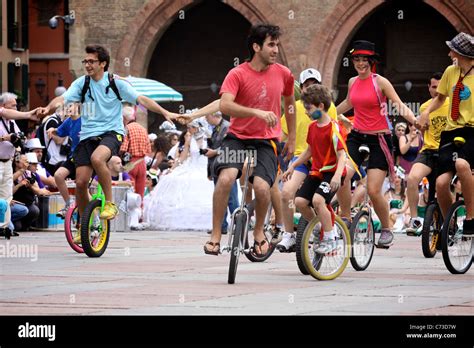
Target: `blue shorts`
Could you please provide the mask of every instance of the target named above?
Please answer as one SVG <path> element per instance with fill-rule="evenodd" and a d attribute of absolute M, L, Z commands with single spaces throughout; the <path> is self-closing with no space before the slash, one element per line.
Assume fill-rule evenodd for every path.
<path fill-rule="evenodd" d="M 295 168 L 295 170 L 302 173 L 306 175 L 309 175 L 309 163 L 305 164 L 302 164 Z M 290 162 L 290 163 L 294 163 L 298 158 L 296 155 L 295 158 L 294 156 Z"/>

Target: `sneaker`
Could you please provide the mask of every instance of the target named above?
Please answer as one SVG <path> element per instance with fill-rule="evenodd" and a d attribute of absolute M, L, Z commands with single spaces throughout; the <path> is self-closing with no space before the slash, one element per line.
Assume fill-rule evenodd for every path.
<path fill-rule="evenodd" d="M 118 212 L 118 210 L 116 206 L 113 202 L 106 202 L 106 203 L 103 210 L 100 215 L 100 219 L 110 220 L 115 218 L 117 216 Z"/>
<path fill-rule="evenodd" d="M 390 247 L 393 243 L 393 234 L 390 230 L 386 229 L 382 229 L 381 234 L 377 243 L 378 248 L 379 247 L 386 248 Z"/>
<path fill-rule="evenodd" d="M 279 242 L 276 246 L 277 249 L 281 252 L 290 252 L 293 250 L 296 243 L 296 239 L 294 233 L 292 233 L 284 232 L 282 238 L 281 242 Z"/>
<path fill-rule="evenodd" d="M 274 245 L 275 245 L 279 244 L 282 240 L 283 236 L 283 232 L 284 232 L 280 226 L 275 226 L 273 229 L 273 235 L 271 240 L 271 244 Z"/>
<path fill-rule="evenodd" d="M 335 251 L 337 247 L 336 241 L 333 239 L 323 239 L 319 245 L 315 250 L 316 253 L 324 255 L 329 254 Z"/>
<path fill-rule="evenodd" d="M 130 229 L 133 231 L 141 231 L 145 229 L 143 225 L 142 224 L 138 224 L 136 225 L 130 226 Z"/>
<path fill-rule="evenodd" d="M 61 218 L 64 219 L 65 219 L 67 212 L 69 208 L 69 206 L 66 206 L 60 210 L 56 213 L 56 216 Z"/>
<path fill-rule="evenodd" d="M 421 231 L 420 229 L 422 226 L 421 220 L 417 217 L 410 219 L 410 220 L 408 228 L 406 230 L 406 234 L 410 236 L 417 236 L 421 235 Z"/>
<path fill-rule="evenodd" d="M 463 235 L 473 237 L 474 235 L 474 219 L 471 219 L 467 220 L 467 219 L 463 221 Z"/>

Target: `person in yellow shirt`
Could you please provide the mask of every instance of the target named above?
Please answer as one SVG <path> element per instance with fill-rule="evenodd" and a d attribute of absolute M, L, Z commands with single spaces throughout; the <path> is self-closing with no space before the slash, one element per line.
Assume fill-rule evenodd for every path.
<path fill-rule="evenodd" d="M 443 216 L 445 216 L 452 202 L 452 196 L 449 189 L 451 180 L 455 171 L 461 182 L 467 214 L 463 226 L 463 234 L 474 235 L 474 182 L 470 168 L 474 168 L 474 95 L 474 36 L 461 32 L 450 41 L 445 41 L 450 49 L 449 56 L 455 63 L 446 69 L 437 88 L 438 96 L 434 98 L 430 104 L 420 117 L 420 125 L 426 126 L 429 119 L 429 114 L 441 107 L 449 95 L 449 114 L 447 120 L 446 130 L 441 133 L 438 168 L 439 168 L 439 175 L 436 182 L 436 188 L 438 200 Z M 457 136 L 465 139 L 465 144 L 458 148 L 454 140 Z"/>
<path fill-rule="evenodd" d="M 435 178 L 436 176 L 437 158 L 439 145 L 440 141 L 441 133 L 445 128 L 449 111 L 449 98 L 445 98 L 444 104 L 438 109 L 429 114 L 429 128 L 423 133 L 424 144 L 413 165 L 408 176 L 407 183 L 407 195 L 411 217 L 408 228 L 406 230 L 408 235 L 418 234 L 422 223 L 422 218 L 418 217 L 417 206 L 419 198 L 419 192 L 418 187 L 424 177 L 428 177 L 432 172 Z M 420 106 L 420 112 L 423 113 L 428 107 L 431 102 L 438 94 L 437 89 L 442 76 L 441 72 L 436 72 L 430 78 L 428 88 L 430 94 L 432 98 Z M 430 196 L 430 200 L 434 198 Z"/>
<path fill-rule="evenodd" d="M 294 201 L 296 192 L 308 174 L 310 166 L 309 162 L 295 168 L 295 170 L 290 180 L 284 182 L 282 190 L 282 212 L 285 231 L 283 234 L 282 239 L 277 245 L 277 249 L 281 252 L 292 252 L 296 243 L 296 239 L 293 232 L 294 228 L 293 218 L 294 210 Z M 307 140 L 308 127 L 312 121 L 306 113 L 302 100 L 295 101 L 296 113 L 296 139 L 294 156 L 289 163 L 295 162 L 298 158 L 306 149 L 308 145 Z M 308 87 L 314 84 L 321 84 L 321 75 L 319 71 L 313 68 L 309 68 L 301 72 L 299 80 L 301 89 L 304 94 Z M 338 118 L 335 105 L 331 102 L 328 113 L 331 118 L 337 121 Z M 281 119 L 281 123 L 283 135 L 282 141 L 288 134 L 285 114 Z"/>

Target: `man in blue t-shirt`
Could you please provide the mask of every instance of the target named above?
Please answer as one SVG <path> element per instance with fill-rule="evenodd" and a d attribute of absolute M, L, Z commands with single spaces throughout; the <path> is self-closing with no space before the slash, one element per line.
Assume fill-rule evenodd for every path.
<path fill-rule="evenodd" d="M 166 119 L 171 121 L 173 115 L 146 96 L 141 95 L 126 81 L 117 77 L 113 79 L 109 77 L 108 69 L 110 61 L 109 52 L 103 47 L 99 45 L 90 45 L 85 48 L 86 55 L 82 63 L 85 67 L 86 75 L 75 80 L 65 94 L 52 100 L 46 108 L 40 108 L 38 115 L 42 117 L 53 113 L 55 109 L 69 103 L 82 102 L 81 115 L 81 125 L 80 140 L 73 157 L 76 168 L 76 199 L 78 206 L 79 214 L 81 214 L 89 200 L 88 193 L 88 183 L 94 169 L 97 174 L 105 195 L 106 203 L 101 215 L 102 219 L 112 219 L 118 214 L 118 209 L 112 201 L 112 190 L 110 173 L 107 167 L 107 162 L 112 156 L 117 154 L 123 138 L 124 130 L 122 119 L 122 106 L 121 99 L 135 105 L 139 103 L 154 112 L 163 114 Z M 86 81 L 90 81 L 84 97 L 83 91 Z"/>

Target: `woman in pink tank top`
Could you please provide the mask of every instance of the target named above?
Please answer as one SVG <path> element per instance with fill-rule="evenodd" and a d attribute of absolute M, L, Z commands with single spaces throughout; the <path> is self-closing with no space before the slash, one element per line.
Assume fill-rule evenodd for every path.
<path fill-rule="evenodd" d="M 387 98 L 401 115 L 409 122 L 418 126 L 414 114 L 400 99 L 392 85 L 387 79 L 374 73 L 376 61 L 378 56 L 375 52 L 375 45 L 368 41 L 360 40 L 354 42 L 350 52 L 353 63 L 358 76 L 350 78 L 347 98 L 337 106 L 337 113 L 341 114 L 354 108 L 354 123 L 352 132 L 348 135 L 347 144 L 350 156 L 358 166 L 364 161 L 358 149 L 362 145 L 367 145 L 370 150 L 370 155 L 367 168 L 368 186 L 368 192 L 376 213 L 382 223 L 382 232 L 377 243 L 378 247 L 387 248 L 392 245 L 393 235 L 389 226 L 389 206 L 382 193 L 383 183 L 388 171 L 393 176 L 393 163 L 391 133 L 391 125 L 387 115 Z M 338 192 L 338 198 L 343 218 L 350 220 L 351 184 L 351 179 L 355 171 L 353 168 L 348 168 L 345 183 Z"/>

